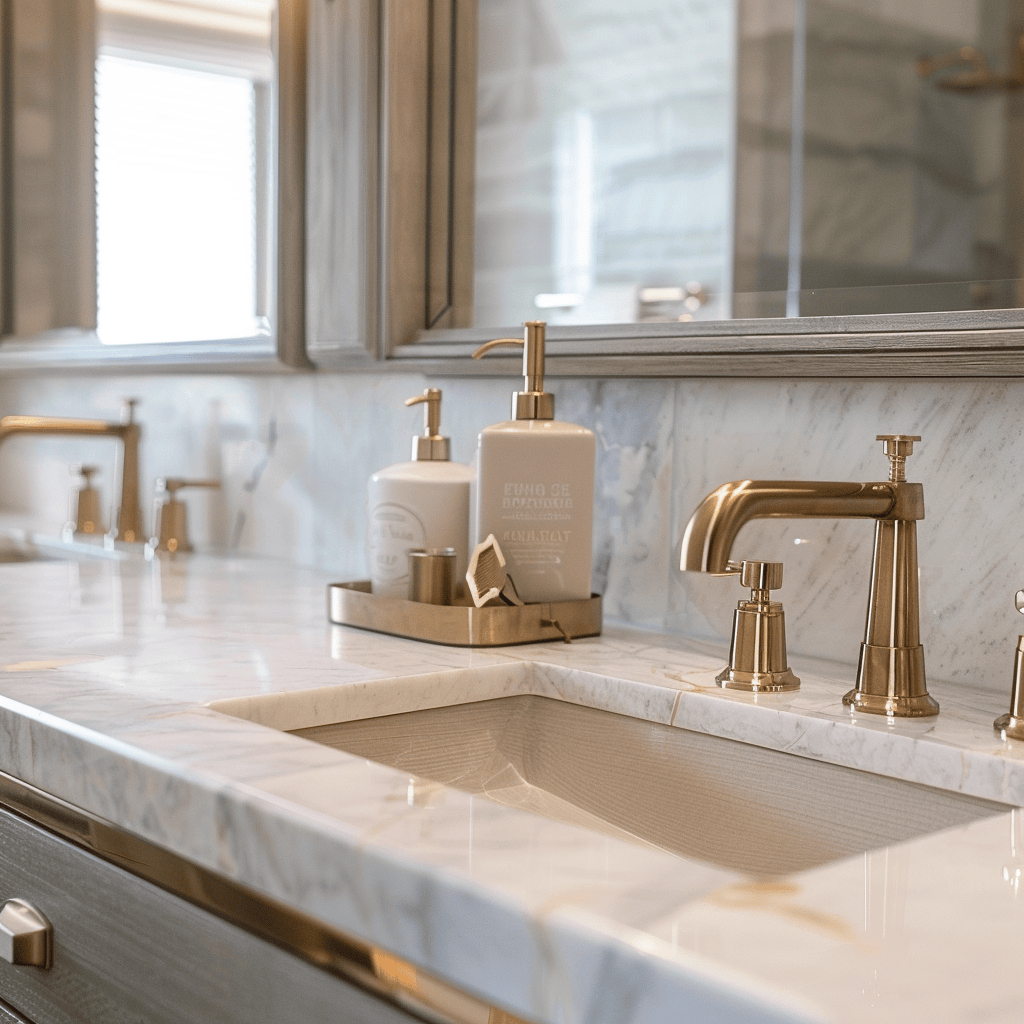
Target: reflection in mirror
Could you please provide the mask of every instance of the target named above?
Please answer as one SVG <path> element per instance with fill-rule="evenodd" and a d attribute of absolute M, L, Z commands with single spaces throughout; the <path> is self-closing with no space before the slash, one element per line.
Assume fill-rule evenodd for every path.
<path fill-rule="evenodd" d="M 196 341 L 267 336 L 272 288 L 273 156 L 271 32 L 274 0 L 94 0 L 12 0 L 8 42 L 12 60 L 13 187 L 10 191 L 13 308 L 8 329 L 21 337 L 55 329 L 96 327 L 100 340 L 107 344 Z"/>
<path fill-rule="evenodd" d="M 732 58 L 735 17 L 732 1 L 649 0 L 640 6 L 581 0 L 481 0 L 479 7 L 478 109 L 475 245 L 475 323 L 480 326 L 514 324 L 541 310 L 545 319 L 555 324 L 630 322 L 642 318 L 643 307 L 682 315 L 727 316 L 731 272 Z"/>
<path fill-rule="evenodd" d="M 1024 100 L 1024 4 L 1019 0 L 889 0 L 647 0 L 641 7 L 585 0 L 480 0 L 474 275 L 476 326 L 499 327 L 538 315 L 555 324 L 678 322 L 707 319 L 1013 308 L 1024 304 L 1020 262 L 1024 247 Z"/>
<path fill-rule="evenodd" d="M 800 0 L 795 7 L 743 0 L 740 10 L 740 112 L 737 154 L 736 292 L 735 316 L 854 314 L 1017 307 L 1022 246 L 1021 157 L 1024 152 L 1020 102 L 1016 95 L 1021 69 L 1020 36 L 1024 6 L 1017 0 L 964 0 L 956 3 L 898 0 L 883 5 L 867 0 Z M 792 104 L 792 83 L 803 80 L 801 102 Z M 980 56 L 989 74 L 977 74 Z M 788 124 L 790 110 L 801 115 Z"/>

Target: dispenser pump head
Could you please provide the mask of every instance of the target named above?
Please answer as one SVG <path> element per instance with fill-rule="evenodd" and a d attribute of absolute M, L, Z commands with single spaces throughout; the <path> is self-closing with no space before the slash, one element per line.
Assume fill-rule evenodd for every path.
<path fill-rule="evenodd" d="M 413 461 L 448 461 L 450 457 L 450 445 L 449 438 L 440 435 L 440 416 L 442 393 L 439 388 L 426 388 L 421 395 L 406 399 L 405 406 L 424 403 L 424 427 L 423 434 L 412 438 L 412 453 L 411 457 Z"/>
<path fill-rule="evenodd" d="M 522 346 L 524 350 L 523 373 L 525 380 L 525 390 L 512 393 L 512 420 L 554 420 L 554 395 L 544 390 L 545 331 L 546 321 L 525 322 L 523 339 L 513 338 L 502 338 L 485 343 L 472 354 L 477 360 L 494 347 L 505 345 Z"/>

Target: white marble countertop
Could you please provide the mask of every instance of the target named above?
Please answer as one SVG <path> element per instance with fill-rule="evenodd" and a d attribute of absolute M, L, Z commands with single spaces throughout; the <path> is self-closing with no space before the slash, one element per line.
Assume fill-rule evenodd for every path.
<path fill-rule="evenodd" d="M 436 974 L 514 1013 L 539 1022 L 634 1024 L 661 1021 L 1019 1021 L 1016 954 L 1024 945 L 1024 900 L 1017 887 L 1024 860 L 1024 827 L 1014 811 L 768 883 L 451 791 L 427 807 L 406 801 L 407 775 L 279 731 L 343 713 L 350 718 L 517 693 L 542 694 L 1010 804 L 1024 804 L 1024 745 L 1000 740 L 990 724 L 1008 705 L 1008 688 L 970 690 L 932 684 L 943 712 L 935 719 L 897 722 L 851 714 L 840 705 L 854 670 L 800 661 L 801 691 L 757 698 L 713 687 L 724 654 L 671 638 L 613 627 L 594 640 L 487 651 L 452 650 L 330 626 L 325 619 L 325 576 L 271 562 L 195 556 L 175 561 L 59 561 L 0 565 L 0 769 Z M 294 706 L 267 695 L 309 690 L 298 722 Z M 211 703 L 257 720 L 245 721 L 205 706 Z M 1014 638 L 1007 637 L 1008 678 Z"/>

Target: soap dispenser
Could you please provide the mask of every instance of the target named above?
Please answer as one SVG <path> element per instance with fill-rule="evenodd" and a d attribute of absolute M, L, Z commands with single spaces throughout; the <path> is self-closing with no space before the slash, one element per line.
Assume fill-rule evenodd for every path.
<path fill-rule="evenodd" d="M 472 355 L 477 359 L 496 346 L 517 345 L 524 348 L 523 369 L 527 389 L 512 394 L 512 418 L 485 428 L 479 436 L 474 524 L 475 542 L 493 533 L 507 561 L 507 572 L 526 603 L 590 599 L 591 589 L 595 443 L 593 432 L 584 427 L 555 420 L 555 396 L 544 390 L 545 321 L 526 322 L 523 338 L 496 339 L 483 345 Z"/>
<path fill-rule="evenodd" d="M 473 473 L 469 466 L 450 461 L 450 440 L 440 435 L 441 389 L 427 387 L 422 395 L 407 399 L 406 406 L 424 403 L 424 434 L 413 437 L 411 461 L 393 465 L 372 475 L 369 482 L 369 556 L 372 593 L 389 597 L 408 598 L 410 578 L 408 552 L 415 549 L 454 548 L 456 552 L 456 581 L 464 577 L 467 566 L 470 490 Z"/>

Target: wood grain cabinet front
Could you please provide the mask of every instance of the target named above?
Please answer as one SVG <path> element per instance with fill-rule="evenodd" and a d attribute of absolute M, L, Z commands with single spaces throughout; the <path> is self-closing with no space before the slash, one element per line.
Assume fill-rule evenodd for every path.
<path fill-rule="evenodd" d="M 0 962 L 0 1022 L 27 1020 L 36 1024 L 305 1024 L 401 1024 L 415 1019 L 377 997 L 11 813 L 0 809 L 0 904 L 10 899 L 26 900 L 43 913 L 53 927 L 53 961 L 51 969 Z"/>

